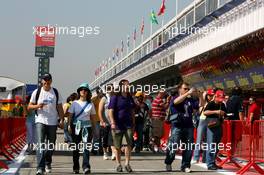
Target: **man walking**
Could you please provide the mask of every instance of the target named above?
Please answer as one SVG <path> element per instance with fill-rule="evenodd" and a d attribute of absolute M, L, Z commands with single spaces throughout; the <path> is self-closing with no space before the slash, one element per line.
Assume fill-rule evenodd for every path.
<path fill-rule="evenodd" d="M 37 170 L 36 175 L 43 175 L 45 170 L 49 174 L 51 171 L 52 155 L 55 147 L 56 137 L 56 133 L 58 122 L 58 118 L 60 117 L 59 127 L 63 129 L 64 122 L 64 118 L 62 104 L 62 99 L 60 95 L 57 90 L 51 86 L 52 82 L 52 78 L 51 74 L 44 74 L 42 78 L 42 87 L 35 90 L 32 94 L 28 108 L 29 109 L 35 110 L 36 135 L 37 145 Z M 46 147 L 49 150 L 45 150 Z M 45 146 L 48 144 L 48 147 Z"/>
<path fill-rule="evenodd" d="M 188 173 L 191 173 L 190 166 L 191 166 L 192 150 L 191 144 L 193 143 L 193 131 L 194 133 L 192 118 L 193 113 L 195 109 L 199 109 L 194 100 L 191 96 L 195 90 L 190 88 L 188 83 L 182 83 L 179 87 L 179 96 L 175 96 L 171 101 L 170 105 L 170 109 L 172 114 L 171 117 L 171 134 L 166 152 L 166 157 L 165 162 L 167 171 L 172 171 L 171 165 L 175 157 L 175 151 L 181 147 L 181 143 L 185 145 L 185 148 L 182 147 L 182 158 L 181 171 Z M 173 116 L 178 116 L 176 117 L 172 117 Z"/>

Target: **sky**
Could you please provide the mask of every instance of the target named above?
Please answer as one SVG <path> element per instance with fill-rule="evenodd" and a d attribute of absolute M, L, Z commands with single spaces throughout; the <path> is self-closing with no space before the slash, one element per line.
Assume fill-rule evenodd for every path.
<path fill-rule="evenodd" d="M 162 0 L 81 0 L 77 1 L 63 0 L 47 0 L 43 1 L 35 0 L 28 0 L 24 1 L 18 0 L 3 0 L 0 6 L 0 19 L 1 23 L 0 32 L 0 76 L 7 76 L 21 81 L 27 84 L 37 84 L 38 58 L 34 56 L 35 46 L 34 26 L 44 26 L 51 25 L 61 27 L 99 27 L 99 35 L 85 35 L 83 38 L 78 35 L 56 35 L 55 55 L 54 58 L 50 58 L 50 72 L 53 76 L 53 86 L 57 88 L 65 100 L 70 93 L 77 91 L 77 87 L 83 82 L 87 82 L 91 83 L 95 77 L 94 73 L 96 68 L 105 60 L 113 55 L 113 49 L 117 47 L 121 47 L 121 40 L 123 40 L 126 46 L 127 35 L 130 35 L 131 41 L 135 26 L 138 32 L 137 45 L 141 42 L 139 34 L 142 18 L 144 18 L 145 26 L 144 37 L 147 38 L 150 34 L 150 13 L 152 9 L 157 12 L 161 5 Z M 176 15 L 176 0 L 166 0 L 166 11 L 164 17 L 164 25 Z M 178 12 L 184 9 L 192 0 L 179 0 Z M 153 33 L 162 26 L 160 24 L 153 27 Z M 161 23 L 162 17 L 158 17 L 159 23 Z"/>

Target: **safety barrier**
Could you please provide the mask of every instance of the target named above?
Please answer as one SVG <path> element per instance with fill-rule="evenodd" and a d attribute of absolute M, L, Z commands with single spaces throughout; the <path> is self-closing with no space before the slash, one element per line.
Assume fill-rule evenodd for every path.
<path fill-rule="evenodd" d="M 261 174 L 264 174 L 264 170 L 257 163 L 264 163 L 264 121 L 262 120 L 254 121 L 253 125 L 244 121 L 235 121 L 225 120 L 222 126 L 222 138 L 221 142 L 223 146 L 219 152 L 219 155 L 224 155 L 224 158 L 221 159 L 217 156 L 218 166 L 222 166 L 227 163 L 229 164 L 231 163 L 235 165 L 238 169 L 237 174 L 243 174 L 250 170 L 251 166 L 252 167 Z M 164 126 L 164 134 L 161 140 L 162 146 L 166 144 L 169 136 L 170 126 L 165 123 Z M 245 165 L 240 164 L 241 160 L 248 163 Z M 194 136 L 196 139 L 196 130 L 194 130 Z"/>
<path fill-rule="evenodd" d="M 0 154 L 4 156 L 6 159 L 10 161 L 14 159 L 20 152 L 23 148 L 26 143 L 25 138 L 26 140 L 26 118 L 18 117 L 13 117 L 11 118 L 0 118 L 0 125 L 1 123 L 0 130 Z M 8 167 L 2 162 L 0 162 L 0 167 L 3 168 L 7 169 Z"/>
<path fill-rule="evenodd" d="M 256 163 L 264 163 L 264 121 L 255 121 L 252 125 L 244 121 L 224 121 L 223 128 L 223 136 L 221 142 L 225 145 L 231 144 L 231 150 L 229 146 L 225 146 L 219 153 L 224 155 L 227 157 L 223 159 L 218 158 L 219 166 L 222 166 L 227 163 L 233 163 L 237 167 L 241 169 L 236 174 L 244 174 L 252 167 L 261 174 L 264 174 L 264 170 Z M 247 165 L 242 165 L 237 162 L 239 160 L 243 160 L 249 163 L 245 164 Z"/>

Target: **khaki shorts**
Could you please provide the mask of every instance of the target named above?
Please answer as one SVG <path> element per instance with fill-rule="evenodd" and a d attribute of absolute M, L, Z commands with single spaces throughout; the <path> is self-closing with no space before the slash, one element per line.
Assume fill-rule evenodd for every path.
<path fill-rule="evenodd" d="M 128 129 L 124 131 L 117 131 L 119 132 L 112 130 L 113 141 L 114 145 L 117 149 L 120 149 L 122 145 L 122 141 L 124 144 L 123 137 L 124 136 L 125 136 L 126 142 L 125 142 L 127 145 L 132 147 L 133 139 L 133 134 L 131 129 Z"/>
<path fill-rule="evenodd" d="M 152 119 L 152 136 L 155 137 L 161 138 L 163 135 L 163 122 L 162 120 Z"/>

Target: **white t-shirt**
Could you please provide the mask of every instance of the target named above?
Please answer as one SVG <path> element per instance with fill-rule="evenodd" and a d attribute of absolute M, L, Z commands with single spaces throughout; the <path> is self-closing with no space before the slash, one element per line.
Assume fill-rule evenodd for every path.
<path fill-rule="evenodd" d="M 44 109 L 38 109 L 37 112 L 38 115 L 35 115 L 35 123 L 41 123 L 47 125 L 51 125 L 53 126 L 58 124 L 58 120 L 59 116 L 57 111 L 56 96 L 56 95 L 52 87 L 49 91 L 45 91 L 42 86 L 42 88 L 40 92 L 37 104 L 47 104 L 42 108 Z M 36 103 L 36 98 L 37 88 L 32 94 L 30 101 L 32 103 Z M 59 92 L 59 95 L 58 104 L 62 104 L 62 98 Z"/>
<path fill-rule="evenodd" d="M 105 96 L 103 97 L 102 97 L 101 101 L 102 99 L 105 103 L 104 108 L 104 117 L 103 115 L 104 120 L 108 126 L 109 124 L 110 126 L 110 120 L 108 112 L 109 112 L 108 107 L 110 102 L 110 98 L 111 98 L 109 94 L 106 94 L 106 98 Z"/>
<path fill-rule="evenodd" d="M 95 108 L 93 103 L 89 103 L 84 110 L 84 112 L 80 115 L 78 116 L 77 120 L 84 121 L 90 120 L 90 116 L 92 115 L 96 115 L 96 113 Z M 79 100 L 75 100 L 71 105 L 68 112 L 72 114 L 78 115 L 86 104 L 88 102 L 86 101 L 84 102 Z"/>

